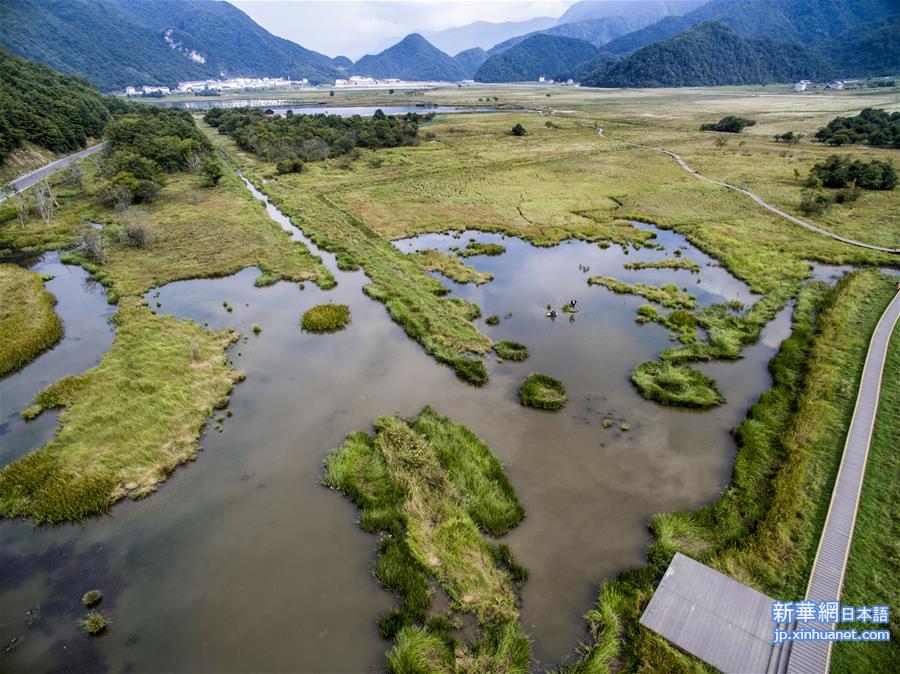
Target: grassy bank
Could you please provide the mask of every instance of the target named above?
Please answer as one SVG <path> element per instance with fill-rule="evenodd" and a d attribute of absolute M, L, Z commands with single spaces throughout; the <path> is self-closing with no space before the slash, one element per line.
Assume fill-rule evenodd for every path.
<path fill-rule="evenodd" d="M 843 592 L 843 603 L 850 605 L 886 605 L 891 607 L 890 625 L 891 642 L 874 644 L 839 642 L 833 648 L 831 671 L 838 674 L 866 671 L 892 671 L 900 660 L 900 617 L 896 614 L 900 603 L 900 588 L 895 581 L 900 573 L 900 536 L 896 535 L 900 519 L 900 482 L 896 479 L 900 471 L 900 458 L 897 451 L 897 441 L 900 436 L 900 351 L 900 330 L 894 329 L 884 370 L 877 419 L 872 439 Z M 858 630 L 871 629 L 872 625 L 856 624 Z"/>
<path fill-rule="evenodd" d="M 694 296 L 679 288 L 674 284 L 669 284 L 658 286 L 637 283 L 627 283 L 610 277 L 600 276 L 595 276 L 588 279 L 588 285 L 600 285 L 618 294 L 633 294 L 642 296 L 651 301 L 668 308 L 694 309 L 697 305 Z"/>
<path fill-rule="evenodd" d="M 29 416 L 51 407 L 63 407 L 57 436 L 45 446 L 0 470 L 0 513 L 7 517 L 25 517 L 41 523 L 75 520 L 107 510 L 112 503 L 126 495 L 137 497 L 150 493 L 180 464 L 194 458 L 199 447 L 197 437 L 214 408 L 224 406 L 232 386 L 241 376 L 228 365 L 223 351 L 237 336 L 230 332 L 207 332 L 193 322 L 155 315 L 138 301 L 124 298 L 116 315 L 116 339 L 97 367 L 77 376 L 64 378 L 38 395 Z"/>
<path fill-rule="evenodd" d="M 323 484 L 341 491 L 361 508 L 360 527 L 369 532 L 386 534 L 381 540 L 374 573 L 384 586 L 398 594 L 401 606 L 382 617 L 379 623 L 383 636 L 397 639 L 386 660 L 390 672 L 447 671 L 489 671 L 528 672 L 530 664 L 530 644 L 518 624 L 517 579 L 524 580 L 524 571 L 511 560 L 508 549 L 491 545 L 482 534 L 500 536 L 520 522 L 524 514 L 510 484 L 489 448 L 473 432 L 426 407 L 413 422 L 389 417 L 376 420 L 374 437 L 362 432 L 351 435 L 326 457 Z M 458 642 L 451 633 L 456 614 L 473 613 L 480 627 L 479 636 L 471 643 Z M 448 614 L 429 615 L 434 580 L 451 601 Z"/>
<path fill-rule="evenodd" d="M 472 283 L 480 285 L 493 280 L 492 274 L 479 271 L 473 267 L 464 263 L 457 254 L 440 252 L 434 249 L 427 249 L 413 254 L 413 258 L 425 271 L 438 272 L 455 282 L 463 284 Z"/>
<path fill-rule="evenodd" d="M 687 258 L 671 258 L 658 261 L 628 263 L 624 265 L 625 269 L 633 270 L 652 269 L 681 269 L 691 271 L 693 274 L 699 272 L 700 268 L 699 264 Z"/>
<path fill-rule="evenodd" d="M 650 525 L 656 537 L 648 553 L 648 565 L 626 572 L 602 585 L 596 606 L 585 615 L 593 640 L 581 660 L 569 667 L 572 672 L 633 671 L 643 670 L 681 672 L 693 671 L 703 666 L 636 622 L 675 551 L 680 551 L 774 597 L 791 600 L 802 597 L 828 504 L 870 337 L 880 315 L 894 294 L 894 279 L 874 272 L 859 272 L 845 279 L 834 290 L 817 283 L 807 286 L 799 293 L 793 315 L 793 331 L 770 364 L 774 387 L 761 396 L 735 433 L 738 449 L 731 485 L 716 503 L 695 512 L 656 515 Z M 892 578 L 883 575 L 881 596 L 887 597 Z M 888 545 L 888 533 L 880 529 L 881 543 Z"/>
<path fill-rule="evenodd" d="M 40 276 L 14 265 L 0 264 L 0 377 L 15 370 L 29 362 L 42 351 L 54 345 L 61 339 L 63 332 L 62 324 L 54 309 L 56 298 L 46 290 Z"/>
<path fill-rule="evenodd" d="M 93 166 L 94 158 L 79 162 L 84 173 L 84 187 L 79 187 L 66 178 L 64 172 L 55 175 L 53 181 L 60 205 L 48 228 L 32 213 L 23 228 L 15 219 L 0 224 L 0 243 L 11 254 L 74 245 L 88 221 L 106 223 L 101 232 L 107 258 L 102 264 L 74 255 L 67 259 L 82 264 L 109 288 L 111 297 L 141 294 L 154 287 L 176 280 L 229 275 L 249 266 L 258 266 L 271 280 L 314 281 L 324 287 L 333 286 L 334 280 L 318 259 L 313 257 L 302 243 L 295 242 L 267 215 L 263 206 L 249 194 L 237 175 L 227 171 L 215 187 L 203 186 L 199 175 L 183 173 L 169 175 L 158 197 L 151 204 L 135 204 L 121 212 L 102 206 L 93 194 L 100 184 Z M 144 246 L 136 246 L 125 237 L 126 228 L 138 228 L 146 234 Z"/>

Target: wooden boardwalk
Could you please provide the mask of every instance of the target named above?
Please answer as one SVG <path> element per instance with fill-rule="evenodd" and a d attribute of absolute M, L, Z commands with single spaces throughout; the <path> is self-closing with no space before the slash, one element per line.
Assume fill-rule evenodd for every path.
<path fill-rule="evenodd" d="M 877 413 L 883 371 L 892 332 L 900 316 L 900 293 L 898 293 L 883 314 L 872 336 L 865 364 L 855 407 L 831 501 L 807 588 L 806 598 L 813 601 L 840 600 L 872 435 Z M 807 674 L 827 672 L 830 664 L 832 642 L 793 642 L 786 672 Z M 808 626 L 818 629 L 830 629 L 834 626 L 811 622 Z"/>
<path fill-rule="evenodd" d="M 666 638 L 680 648 L 725 672 L 795 674 L 826 674 L 829 668 L 832 642 L 798 641 L 775 646 L 772 642 L 774 629 L 795 629 L 798 625 L 777 625 L 772 622 L 772 599 L 761 593 L 677 552 L 640 620 L 641 624 Z M 815 602 L 840 600 L 872 435 L 877 413 L 883 372 L 892 333 L 900 317 L 900 296 L 898 292 L 883 314 L 871 338 L 857 398 L 830 504 L 807 588 L 806 598 Z M 829 630 L 834 626 L 811 621 L 802 627 Z"/>

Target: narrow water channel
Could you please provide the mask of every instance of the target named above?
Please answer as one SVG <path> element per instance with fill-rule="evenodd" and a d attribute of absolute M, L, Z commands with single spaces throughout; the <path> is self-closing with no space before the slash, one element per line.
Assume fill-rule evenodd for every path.
<path fill-rule="evenodd" d="M 11 653 L 0 654 L 0 668 L 21 671 L 283 671 L 356 672 L 380 670 L 387 644 L 377 635 L 376 618 L 394 602 L 371 575 L 376 540 L 358 529 L 354 505 L 319 484 L 323 456 L 350 432 L 369 428 L 382 415 L 414 416 L 426 403 L 467 425 L 490 445 L 506 468 L 528 516 L 505 540 L 531 573 L 523 594 L 522 622 L 535 640 L 535 656 L 543 663 L 559 662 L 586 636 L 581 614 L 591 607 L 599 581 L 644 561 L 648 517 L 657 512 L 694 508 L 712 501 L 729 483 L 735 448 L 729 432 L 770 382 L 765 365 L 789 331 L 789 310 L 782 311 L 740 362 L 711 365 L 729 402 L 706 414 L 668 409 L 641 400 L 626 378 L 632 367 L 670 345 L 666 329 L 633 321 L 643 299 L 588 286 L 579 265 L 629 281 L 674 282 L 696 293 L 701 304 L 731 300 L 754 301 L 746 287 L 676 233 L 653 230 L 665 250 L 624 251 L 575 241 L 540 249 L 523 241 L 472 232 L 425 236 L 396 243 L 401 251 L 464 244 L 469 238 L 503 243 L 506 254 L 466 260 L 495 279 L 479 288 L 445 281 L 455 295 L 479 302 L 484 314 L 505 317 L 497 327 L 478 326 L 494 339 L 512 338 L 529 346 L 530 358 L 522 364 L 486 359 L 492 381 L 480 390 L 460 382 L 391 321 L 383 305 L 363 295 L 364 272 L 342 272 L 248 182 L 276 221 L 320 256 L 339 283 L 331 291 L 284 282 L 256 289 L 252 267 L 226 278 L 174 282 L 148 294 L 158 311 L 218 328 L 232 326 L 248 338 L 231 347 L 231 358 L 248 378 L 234 389 L 222 433 L 207 428 L 197 461 L 180 468 L 157 493 L 142 501 L 118 504 L 109 515 L 77 525 L 35 529 L 26 522 L 0 521 L 0 641 L 24 637 Z M 67 334 L 62 344 L 2 383 L 4 462 L 40 445 L 50 435 L 13 419 L 41 386 L 60 375 L 89 368 L 112 338 L 103 316 L 78 274 L 60 275 L 47 286 L 59 297 Z M 517 385 L 533 370 L 562 378 L 570 394 L 570 404 L 557 415 L 524 408 L 517 401 Z M 302 333 L 298 319 L 312 305 L 330 301 L 350 305 L 352 322 L 345 332 L 325 336 Z M 99 586 L 112 627 L 100 640 L 87 640 L 77 628 L 82 593 Z M 622 263 L 670 257 L 676 247 L 703 266 L 699 274 L 670 270 L 626 271 Z M 92 325 L 91 348 L 72 360 L 60 350 L 77 349 L 76 315 Z M 560 306 L 571 298 L 579 299 L 575 320 L 544 318 L 546 303 Z M 616 419 L 616 428 L 601 427 L 606 417 Z M 21 393 L 6 394 L 15 378 Z M 58 358 L 57 370 L 41 363 Z"/>

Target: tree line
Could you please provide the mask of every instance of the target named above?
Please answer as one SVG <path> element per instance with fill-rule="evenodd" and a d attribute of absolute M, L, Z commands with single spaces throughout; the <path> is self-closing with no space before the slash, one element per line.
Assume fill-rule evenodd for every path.
<path fill-rule="evenodd" d="M 267 161 L 296 160 L 315 161 L 352 153 L 358 147 L 374 149 L 418 144 L 419 122 L 432 116 L 410 113 L 400 116 L 387 116 L 379 108 L 372 117 L 317 114 L 313 115 L 293 115 L 289 110 L 286 116 L 267 117 L 262 110 L 255 108 L 225 109 L 213 108 L 204 115 L 204 121 L 234 139 L 238 146 Z"/>
<path fill-rule="evenodd" d="M 0 47 L 0 166 L 4 162 L 9 153 L 27 141 L 55 153 L 67 153 L 81 149 L 89 138 L 99 138 L 111 115 L 101 94 L 85 80 L 57 72 L 45 65 L 25 60 Z"/>
<path fill-rule="evenodd" d="M 185 110 L 154 107 L 112 99 L 109 103 L 113 118 L 104 130 L 108 145 L 100 161 L 100 175 L 104 180 L 97 192 L 102 204 L 120 209 L 134 203 L 153 201 L 165 181 L 165 174 L 200 170 L 208 184 L 215 184 L 224 173 L 220 162 L 213 154 L 209 141 L 196 126 L 190 114 Z"/>
<path fill-rule="evenodd" d="M 883 147 L 900 148 L 900 112 L 889 113 L 882 109 L 867 108 L 854 117 L 838 117 L 832 120 L 827 126 L 820 129 L 815 136 L 820 141 L 837 146 L 848 144 L 866 144 Z"/>

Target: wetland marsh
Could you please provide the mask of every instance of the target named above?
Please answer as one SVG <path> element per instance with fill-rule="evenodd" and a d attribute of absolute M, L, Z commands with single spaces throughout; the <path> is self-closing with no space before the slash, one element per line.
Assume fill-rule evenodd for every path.
<path fill-rule="evenodd" d="M 534 669 L 572 661 L 577 643 L 589 640 L 583 615 L 592 605 L 600 582 L 645 562 L 651 516 L 715 503 L 732 481 L 737 448 L 731 432 L 772 382 L 767 365 L 791 331 L 792 299 L 805 278 L 829 276 L 859 263 L 892 264 L 891 257 L 841 248 L 783 226 L 745 204 L 690 182 L 662 158 L 631 150 L 629 162 L 611 163 L 618 150 L 587 129 L 546 127 L 515 146 L 505 132 L 523 113 L 440 117 L 427 128 L 436 137 L 418 146 L 378 151 L 383 164 L 322 162 L 300 175 L 279 176 L 207 128 L 208 135 L 244 173 L 223 178 L 222 191 L 205 196 L 234 238 L 228 255 L 212 257 L 212 278 L 197 278 L 214 232 L 199 240 L 195 211 L 169 226 L 172 202 L 150 207 L 164 235 L 155 251 L 110 250 L 111 286 L 164 318 L 184 318 L 211 330 L 235 329 L 242 337 L 227 349 L 228 365 L 247 375 L 205 425 L 196 459 L 178 468 L 146 499 L 118 503 L 107 516 L 38 530 L 24 520 L 0 520 L 1 640 L 25 636 L 6 657 L 16 669 L 87 671 L 379 671 L 390 644 L 379 636 L 378 619 L 397 602 L 371 575 L 379 540 L 356 526 L 359 512 L 347 498 L 322 486 L 324 458 L 353 432 L 372 433 L 375 418 L 415 418 L 426 406 L 473 431 L 497 458 L 526 517 L 498 540 L 528 572 L 517 609 L 522 628 L 533 640 Z M 744 309 L 768 298 L 774 308 L 756 340 L 742 346 L 740 360 L 695 363 L 694 368 L 716 381 L 725 403 L 707 412 L 665 407 L 643 399 L 628 378 L 633 368 L 680 343 L 671 326 L 636 320 L 649 299 L 587 282 L 599 276 L 661 288 L 670 284 L 700 310 L 729 303 Z M 39 391 L 60 377 L 95 367 L 114 339 L 104 292 L 80 268 L 62 264 L 50 252 L 33 269 L 56 276 L 47 283 L 66 331 L 60 344 L 1 381 L 3 464 L 38 449 L 54 437 L 53 412 L 26 423 L 19 416 Z M 244 188 L 265 206 L 265 214 L 295 241 L 293 249 L 266 229 L 267 248 L 248 254 L 227 213 L 236 202 L 249 219 L 255 216 Z M 520 405 L 519 386 L 532 371 L 561 380 L 569 400 L 554 414 Z M 114 621 L 101 639 L 86 641 L 77 623 L 84 591 L 101 588 L 104 614 Z M 351 320 L 342 331 L 321 335 L 301 330 L 300 318 L 316 305 L 346 306 Z M 484 364 L 489 380 L 478 388 L 460 379 L 440 356 L 448 346 Z M 165 189 L 181 198 L 192 188 L 175 178 Z M 190 263 L 167 267 L 166 254 Z M 811 258 L 846 267 L 811 265 Z M 538 115 L 524 118 L 537 131 Z M 201 256 L 188 255 L 193 239 Z M 562 310 L 574 298 L 577 312 Z"/>

